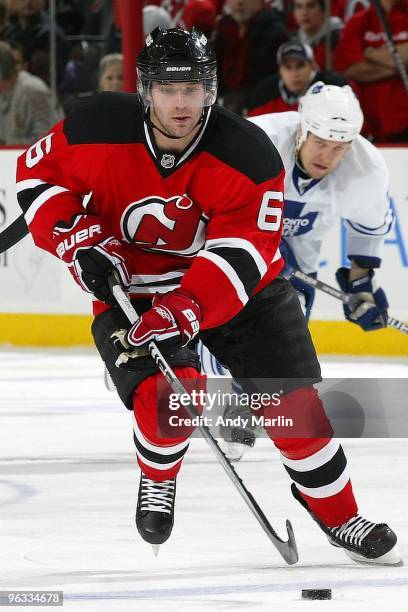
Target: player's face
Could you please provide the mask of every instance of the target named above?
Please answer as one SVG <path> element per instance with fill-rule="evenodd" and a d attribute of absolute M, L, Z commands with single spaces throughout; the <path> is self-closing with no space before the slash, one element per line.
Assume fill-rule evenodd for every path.
<path fill-rule="evenodd" d="M 319 138 L 313 134 L 309 133 L 306 139 L 300 148 L 299 155 L 300 161 L 302 166 L 309 176 L 315 179 L 320 179 L 326 176 L 337 167 L 345 155 L 350 149 L 352 143 L 335 142 Z"/>
<path fill-rule="evenodd" d="M 279 72 L 284 84 L 290 92 L 297 94 L 301 93 L 309 83 L 315 64 L 307 60 L 303 60 L 292 57 L 287 57 L 279 67 Z"/>
<path fill-rule="evenodd" d="M 153 123 L 159 123 L 163 130 L 171 135 L 180 138 L 186 137 L 195 129 L 203 111 L 205 95 L 204 83 L 192 81 L 190 82 L 173 83 L 165 82 L 153 82 L 150 95 L 151 117 Z"/>

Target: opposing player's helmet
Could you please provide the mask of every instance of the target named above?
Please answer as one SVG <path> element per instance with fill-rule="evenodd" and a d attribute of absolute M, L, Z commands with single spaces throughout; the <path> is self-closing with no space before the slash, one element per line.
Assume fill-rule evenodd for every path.
<path fill-rule="evenodd" d="M 299 102 L 299 110 L 301 126 L 301 141 L 299 145 L 306 139 L 308 131 L 323 139 L 344 142 L 350 142 L 360 133 L 364 119 L 359 102 L 350 86 L 341 86 L 327 85 L 320 81 L 311 86 Z"/>
<path fill-rule="evenodd" d="M 191 32 L 179 28 L 164 30 L 158 27 L 146 37 L 145 44 L 138 58 L 137 64 L 138 82 L 138 91 L 145 105 L 149 105 L 151 81 L 168 82 L 184 82 L 199 81 L 204 83 L 205 89 L 205 99 L 204 106 L 210 106 L 215 103 L 217 92 L 217 68 L 215 55 L 206 37 L 196 28 L 192 28 Z"/>

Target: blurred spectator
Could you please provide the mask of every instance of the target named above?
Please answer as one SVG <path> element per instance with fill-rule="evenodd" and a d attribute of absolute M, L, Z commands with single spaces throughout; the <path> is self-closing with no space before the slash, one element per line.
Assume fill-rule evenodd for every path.
<path fill-rule="evenodd" d="M 169 14 L 171 19 L 171 25 L 168 27 L 184 27 L 183 20 L 182 20 L 184 8 L 187 0 L 148 0 L 148 5 L 154 5 L 159 6 L 166 10 Z"/>
<path fill-rule="evenodd" d="M 345 22 L 353 15 L 359 11 L 368 8 L 370 5 L 370 0 L 346 0 L 344 4 L 343 14 L 335 13 L 331 10 L 331 14 L 336 14 L 340 16 L 343 20 Z"/>
<path fill-rule="evenodd" d="M 13 42 L 21 44 L 29 65 L 29 71 L 33 74 L 40 77 L 47 83 L 49 83 L 49 35 L 50 28 L 48 15 L 45 11 L 46 0 L 18 0 L 14 6 L 16 11 L 17 19 L 6 26 L 3 32 L 3 38 L 8 42 Z M 61 28 L 57 26 L 56 34 L 57 42 L 57 62 L 59 79 L 61 79 L 68 57 L 70 46 Z"/>
<path fill-rule="evenodd" d="M 160 6 L 166 10 L 170 14 L 171 20 L 171 27 L 179 27 L 189 29 L 194 26 L 197 27 L 208 36 L 210 25 L 213 29 L 213 17 L 222 14 L 225 0 L 148 0 L 148 3 Z M 120 3 L 120 0 L 115 1 Z"/>
<path fill-rule="evenodd" d="M 14 12 L 14 6 L 17 0 L 0 0 L 0 40 L 4 40 L 4 32 L 5 28 L 9 26 L 10 23 L 16 19 Z"/>
<path fill-rule="evenodd" d="M 193 26 L 197 28 L 202 32 L 210 39 L 215 31 L 216 23 L 216 8 L 214 2 L 211 0 L 187 0 L 183 10 L 183 18 L 184 26 L 187 30 L 191 30 Z"/>
<path fill-rule="evenodd" d="M 0 0 L 0 38 L 3 39 L 3 30 L 5 26 L 16 21 L 17 19 L 17 5 L 20 0 Z"/>
<path fill-rule="evenodd" d="M 99 35 L 106 34 L 105 27 L 107 21 L 112 21 L 112 0 L 107 1 L 103 0 L 81 0 L 79 7 L 82 13 L 83 26 L 82 33 L 86 35 Z"/>
<path fill-rule="evenodd" d="M 83 28 L 85 20 L 80 6 L 82 2 L 79 0 L 56 0 L 56 10 L 57 14 L 56 19 L 58 24 L 62 29 L 66 36 L 76 36 L 80 34 Z"/>
<path fill-rule="evenodd" d="M 123 54 L 108 54 L 102 58 L 99 65 L 98 78 L 98 91 L 123 91 Z"/>
<path fill-rule="evenodd" d="M 366 137 L 379 141 L 408 141 L 408 95 L 387 45 L 387 38 L 373 5 L 365 10 L 357 13 L 348 21 L 343 31 L 339 45 L 336 51 L 335 62 L 336 68 L 344 73 L 347 78 L 352 79 L 358 84 L 360 101 L 365 118 L 363 132 Z M 404 65 L 408 66 L 408 0 L 381 0 L 395 43 L 400 52 Z"/>
<path fill-rule="evenodd" d="M 77 104 L 78 100 L 88 97 L 94 94 L 97 89 L 98 81 L 99 53 L 95 47 L 84 44 L 74 48 L 70 59 L 65 68 L 64 76 L 59 91 L 59 95 L 65 114 L 68 114 Z"/>
<path fill-rule="evenodd" d="M 344 22 L 351 16 L 360 10 L 367 8 L 370 4 L 370 0 L 330 0 L 330 15 L 339 17 Z M 277 0 L 276 9 L 282 1 L 282 9 L 289 17 L 290 25 L 290 29 L 295 28 L 295 23 L 293 19 L 293 15 L 291 14 L 292 6 L 292 0 Z M 275 7 L 275 2 L 272 3 Z"/>
<path fill-rule="evenodd" d="M 90 35 L 95 36 L 99 36 L 104 42 L 98 46 L 102 56 L 108 54 L 121 52 L 121 28 L 122 30 L 121 0 L 81 0 L 81 6 L 85 21 L 82 33 L 85 37 Z M 143 7 L 143 23 L 144 37 L 156 27 L 161 27 L 167 29 L 173 27 L 173 20 L 169 12 L 166 8 L 159 6 L 161 2 L 155 2 L 155 0 L 150 0 L 150 2 Z M 182 0 L 183 7 L 185 0 Z"/>
<path fill-rule="evenodd" d="M 7 9 L 6 5 L 5 0 L 0 0 L 0 37 L 7 20 Z"/>
<path fill-rule="evenodd" d="M 309 44 L 313 48 L 316 62 L 321 69 L 326 68 L 326 37 L 329 36 L 330 44 L 330 49 L 333 51 L 337 44 L 340 36 L 340 32 L 344 22 L 338 17 L 332 16 L 326 21 L 325 8 L 325 0 L 294 0 L 294 10 L 293 15 L 298 28 L 296 35 L 301 42 Z"/>
<path fill-rule="evenodd" d="M 65 67 L 64 76 L 60 89 L 60 95 L 65 114 L 69 113 L 77 104 L 100 89 L 100 72 L 102 68 L 104 74 L 103 78 L 102 89 L 121 91 L 123 86 L 122 75 L 122 63 L 123 59 L 121 53 L 110 53 L 103 56 L 101 66 L 99 63 L 100 51 L 94 46 L 83 43 L 74 48 L 71 54 L 71 58 Z M 158 26 L 165 28 L 170 27 L 170 15 L 162 8 L 155 5 L 146 5 L 143 9 L 144 32 L 145 36 L 153 29 Z M 120 32 L 118 38 L 120 47 Z"/>
<path fill-rule="evenodd" d="M 13 21 L 17 19 L 18 13 L 18 6 L 20 2 L 20 0 L 5 0 L 6 7 L 9 20 Z"/>
<path fill-rule="evenodd" d="M 172 20 L 170 15 L 168 11 L 161 7 L 153 4 L 150 4 L 143 7 L 143 28 L 145 37 L 157 27 L 161 27 L 163 29 L 168 29 L 172 27 Z"/>
<path fill-rule="evenodd" d="M 267 77 L 258 83 L 250 99 L 248 107 L 248 117 L 268 113 L 292 111 L 297 111 L 299 99 L 312 83 L 319 81 L 329 84 L 340 86 L 346 85 L 347 81 L 341 75 L 331 71 L 320 71 L 314 59 L 313 49 L 308 45 L 293 40 L 280 46 L 277 53 L 277 61 L 279 68 L 279 74 Z"/>
<path fill-rule="evenodd" d="M 279 12 L 274 9 L 263 8 L 263 0 L 227 0 L 225 6 L 229 13 L 224 15 L 219 21 L 215 38 L 215 47 L 219 68 L 219 93 L 223 98 L 223 104 L 233 112 L 241 113 L 247 104 L 250 93 L 257 82 L 277 70 L 276 59 L 276 51 L 280 44 L 288 40 L 289 36 Z"/>
<path fill-rule="evenodd" d="M 20 44 L 11 42 L 13 43 L 8 43 L 12 51 L 16 66 L 18 72 L 22 71 L 20 70 L 28 71 L 28 63 L 26 60 L 23 47 Z"/>
<path fill-rule="evenodd" d="M 11 48 L 6 42 L 0 42 L 0 144 L 22 144 L 26 145 L 34 142 L 47 132 L 61 117 L 52 109 L 51 96 L 50 90 L 42 80 L 22 70 L 18 72 Z"/>

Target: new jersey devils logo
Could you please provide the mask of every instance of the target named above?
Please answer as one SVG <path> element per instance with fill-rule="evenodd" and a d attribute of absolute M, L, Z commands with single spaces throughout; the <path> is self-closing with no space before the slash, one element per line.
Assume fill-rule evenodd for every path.
<path fill-rule="evenodd" d="M 121 220 L 121 228 L 123 236 L 128 242 L 136 244 L 148 250 L 165 251 L 181 255 L 194 255 L 203 247 L 205 240 L 205 224 L 203 214 L 199 206 L 185 194 L 166 199 L 159 196 L 150 196 L 130 204 L 123 213 Z"/>

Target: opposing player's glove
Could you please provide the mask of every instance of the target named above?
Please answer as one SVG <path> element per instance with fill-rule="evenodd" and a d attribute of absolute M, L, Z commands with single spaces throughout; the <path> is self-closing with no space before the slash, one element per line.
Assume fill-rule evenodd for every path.
<path fill-rule="evenodd" d="M 291 273 L 295 270 L 299 270 L 300 267 L 294 254 L 292 249 L 284 238 L 282 238 L 279 247 L 280 252 L 285 262 L 285 266 L 282 271 L 282 275 L 289 279 Z"/>
<path fill-rule="evenodd" d="M 185 346 L 198 334 L 200 325 L 200 308 L 194 300 L 180 291 L 176 290 L 162 296 L 156 295 L 153 300 L 152 307 L 139 318 L 129 331 L 119 330 L 111 335 L 111 341 L 119 355 L 116 363 L 117 367 L 122 367 L 127 370 L 132 370 L 132 360 L 150 353 L 148 349 L 150 342 L 154 341 L 162 352 L 168 355 L 174 355 L 184 346 Z"/>
<path fill-rule="evenodd" d="M 349 304 L 343 304 L 344 313 L 347 320 L 357 324 L 365 331 L 372 331 L 386 327 L 388 319 L 388 302 L 384 291 L 376 286 L 373 270 L 367 270 L 367 275 L 349 282 L 350 269 L 343 267 L 337 270 L 336 275 L 336 279 L 342 291 L 350 295 L 351 301 Z"/>
<path fill-rule="evenodd" d="M 116 303 L 111 293 L 108 283 L 108 278 L 114 270 L 118 273 L 122 286 L 127 287 L 131 284 L 131 278 L 126 266 L 127 246 L 116 239 L 103 226 L 100 217 L 84 214 L 78 214 L 72 218 L 71 223 L 60 222 L 55 225 L 53 232 L 53 239 L 57 255 L 66 262 L 73 277 L 83 290 L 94 294 L 96 298 L 112 305 Z"/>
<path fill-rule="evenodd" d="M 281 254 L 285 261 L 285 266 L 282 272 L 282 275 L 289 280 L 296 291 L 306 320 L 309 320 L 315 297 L 315 289 L 302 281 L 294 277 L 291 277 L 291 273 L 296 270 L 300 270 L 300 267 L 292 250 L 286 241 L 282 239 L 279 247 Z M 316 279 L 317 273 L 311 273 L 308 275 Z"/>

